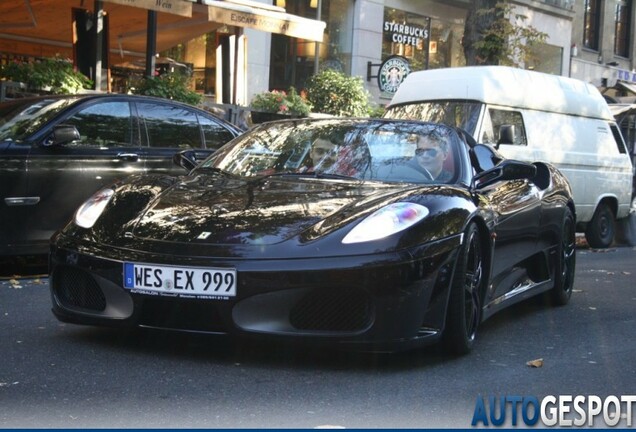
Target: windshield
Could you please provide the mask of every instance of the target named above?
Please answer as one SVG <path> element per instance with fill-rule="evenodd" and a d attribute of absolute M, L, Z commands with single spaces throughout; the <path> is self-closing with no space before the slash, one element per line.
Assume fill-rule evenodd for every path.
<path fill-rule="evenodd" d="M 418 122 L 352 119 L 331 119 L 276 122 L 262 125 L 249 131 L 229 144 L 223 147 L 199 166 L 198 170 L 214 168 L 236 176 L 251 177 L 278 175 L 282 176 L 343 177 L 358 180 L 373 180 L 389 182 L 446 183 L 455 181 L 458 171 L 456 164 L 459 138 L 453 129 L 440 125 Z"/>
<path fill-rule="evenodd" d="M 479 102 L 469 101 L 431 101 L 429 102 L 420 102 L 391 107 L 387 110 L 384 116 L 385 118 L 418 120 L 432 122 L 441 123 L 463 129 L 473 136 L 477 124 L 481 108 L 483 104 Z"/>
<path fill-rule="evenodd" d="M 75 102 L 75 98 L 47 98 L 43 99 L 19 100 L 0 104 L 0 140 L 20 141 L 37 130 L 61 110 L 66 107 Z"/>

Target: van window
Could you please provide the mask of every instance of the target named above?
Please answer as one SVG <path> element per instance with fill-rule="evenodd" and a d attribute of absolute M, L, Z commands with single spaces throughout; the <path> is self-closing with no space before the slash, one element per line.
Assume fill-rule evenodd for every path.
<path fill-rule="evenodd" d="M 444 124 L 461 128 L 472 135 L 475 131 L 479 118 L 480 111 L 483 104 L 479 102 L 456 100 L 454 101 L 444 101 L 422 102 L 390 107 L 384 115 L 385 118 L 417 120 Z"/>
<path fill-rule="evenodd" d="M 499 132 L 501 125 L 514 125 L 515 134 L 513 145 L 527 146 L 527 141 L 525 127 L 521 113 L 518 111 L 513 111 L 489 108 L 487 117 L 483 123 L 484 127 L 480 141 L 485 143 L 494 144 L 498 144 Z"/>
<path fill-rule="evenodd" d="M 621 133 L 616 125 L 610 125 L 611 130 L 615 141 L 619 151 L 619 153 L 623 154 L 627 154 L 626 146 Z"/>

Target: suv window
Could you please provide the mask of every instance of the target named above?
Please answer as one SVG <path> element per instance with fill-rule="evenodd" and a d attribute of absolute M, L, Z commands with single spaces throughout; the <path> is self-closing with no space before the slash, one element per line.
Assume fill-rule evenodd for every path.
<path fill-rule="evenodd" d="M 525 128 L 521 113 L 517 111 L 512 111 L 490 108 L 488 109 L 489 119 L 484 120 L 485 129 L 482 131 L 481 142 L 493 144 L 497 144 L 499 136 L 499 130 L 502 125 L 513 125 L 515 131 L 513 144 L 516 145 L 526 146 L 527 142 Z"/>
<path fill-rule="evenodd" d="M 201 137 L 197 116 L 194 112 L 178 106 L 171 106 L 157 103 L 147 102 L 136 102 L 139 117 L 143 119 L 148 145 L 151 147 L 158 147 L 188 149 L 193 148 L 197 149 L 203 147 Z"/>
<path fill-rule="evenodd" d="M 132 142 L 132 117 L 129 103 L 124 101 L 111 101 L 107 102 L 99 102 L 82 109 L 69 118 L 63 121 L 63 124 L 74 125 L 81 135 L 80 141 L 76 141 L 71 145 L 104 147 L 123 146 L 131 146 Z"/>
<path fill-rule="evenodd" d="M 217 149 L 224 144 L 233 138 L 234 134 L 228 130 L 222 125 L 214 119 L 199 115 L 198 117 L 205 139 L 205 146 L 209 149 Z"/>

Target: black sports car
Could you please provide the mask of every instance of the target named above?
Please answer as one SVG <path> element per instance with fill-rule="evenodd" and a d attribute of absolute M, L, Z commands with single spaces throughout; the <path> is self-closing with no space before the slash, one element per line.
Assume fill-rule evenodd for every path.
<path fill-rule="evenodd" d="M 196 167 L 185 150 L 174 161 L 192 171 L 181 177 L 150 175 L 134 177 L 99 191 L 79 208 L 72 222 L 53 237 L 50 259 L 53 311 L 60 320 L 79 324 L 151 327 L 242 336 L 273 337 L 330 343 L 351 349 L 392 351 L 441 340 L 452 353 L 466 353 L 472 348 L 479 323 L 502 308 L 545 291 L 558 305 L 567 303 L 572 291 L 575 264 L 574 209 L 568 181 L 551 165 L 505 160 L 491 147 L 475 143 L 462 131 L 439 124 L 397 120 L 361 119 L 285 120 L 264 124 L 231 141 Z"/>

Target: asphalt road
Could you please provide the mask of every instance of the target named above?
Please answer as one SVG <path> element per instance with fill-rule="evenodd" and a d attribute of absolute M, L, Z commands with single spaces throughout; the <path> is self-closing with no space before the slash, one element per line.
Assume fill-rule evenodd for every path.
<path fill-rule="evenodd" d="M 636 315 L 636 249 L 625 247 L 599 252 L 579 249 L 575 289 L 570 305 L 556 309 L 534 299 L 500 313 L 482 325 L 476 349 L 468 356 L 452 358 L 433 348 L 395 355 L 356 354 L 271 345 L 237 345 L 217 338 L 145 331 L 121 332 L 58 323 L 51 314 L 47 278 L 0 278 L 0 428 L 313 428 L 321 426 L 356 428 L 401 428 L 470 427 L 477 399 L 491 395 L 533 395 L 540 399 L 547 395 L 623 395 L 636 394 L 636 343 L 634 335 Z M 542 368 L 529 367 L 526 362 L 543 358 Z"/>

